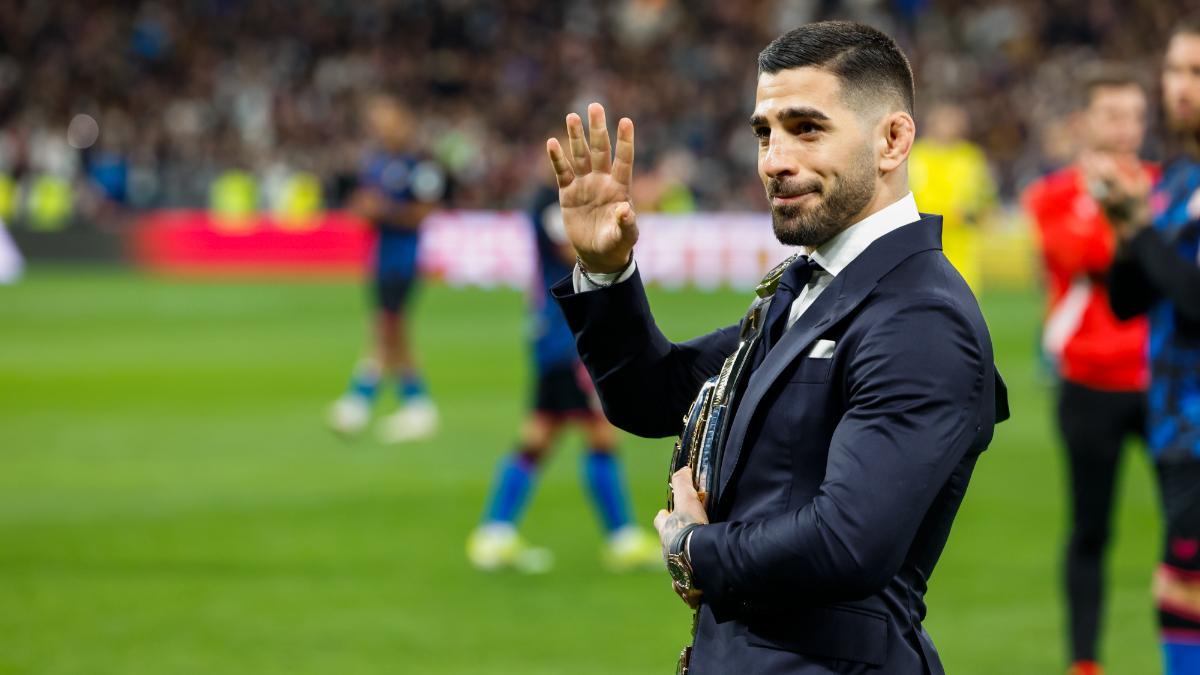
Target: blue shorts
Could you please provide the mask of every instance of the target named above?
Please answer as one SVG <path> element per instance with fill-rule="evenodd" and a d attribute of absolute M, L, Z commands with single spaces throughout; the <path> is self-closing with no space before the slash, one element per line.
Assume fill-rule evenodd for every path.
<path fill-rule="evenodd" d="M 382 231 L 377 242 L 372 284 L 373 299 L 376 307 L 392 313 L 398 312 L 406 306 L 418 278 L 417 253 L 417 237 L 415 233 L 401 233 Z"/>
<path fill-rule="evenodd" d="M 600 415 L 599 403 L 591 379 L 582 363 L 578 362 L 539 370 L 536 374 L 533 408 L 535 412 L 556 416 L 590 417 Z"/>
<path fill-rule="evenodd" d="M 406 307 L 416 282 L 416 277 L 396 274 L 377 274 L 376 274 L 372 284 L 372 294 L 375 307 L 391 313 L 397 313 Z"/>

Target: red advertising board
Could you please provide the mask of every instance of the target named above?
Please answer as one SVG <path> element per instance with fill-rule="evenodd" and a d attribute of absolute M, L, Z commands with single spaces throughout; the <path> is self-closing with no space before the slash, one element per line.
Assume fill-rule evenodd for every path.
<path fill-rule="evenodd" d="M 204 211 L 169 210 L 151 213 L 140 222 L 132 239 L 133 258 L 146 269 L 173 275 L 242 276 L 344 275 L 360 273 L 369 260 L 375 235 L 370 227 L 344 212 L 329 212 L 299 227 L 264 216 L 237 222 L 221 222 Z M 644 280 L 670 286 L 693 285 L 705 288 L 726 285 L 751 289 L 765 271 L 791 253 L 774 239 L 767 213 L 698 213 L 683 215 L 644 214 L 639 217 L 641 236 L 637 249 L 638 266 Z M 422 274 L 439 278 L 454 286 L 489 286 L 527 287 L 536 265 L 531 225 L 524 213 L 509 211 L 445 211 L 432 214 L 423 224 L 418 258 Z"/>

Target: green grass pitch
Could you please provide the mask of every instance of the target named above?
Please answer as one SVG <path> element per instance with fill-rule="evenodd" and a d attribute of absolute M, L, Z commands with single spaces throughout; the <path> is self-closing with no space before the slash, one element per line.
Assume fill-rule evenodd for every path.
<path fill-rule="evenodd" d="M 416 339 L 445 421 L 435 442 L 387 448 L 368 438 L 346 443 L 323 428 L 324 407 L 342 390 L 365 336 L 362 291 L 351 283 L 202 283 L 158 280 L 106 269 L 36 268 L 23 283 L 0 289 L 0 674 L 52 674 L 669 673 L 686 637 L 690 615 L 671 593 L 665 572 L 614 577 L 601 567 L 599 527 L 581 492 L 578 438 L 568 438 L 548 467 L 525 523 L 528 538 L 557 552 L 557 568 L 546 577 L 475 573 L 464 560 L 464 539 L 478 517 L 495 462 L 512 444 L 527 395 L 524 303 L 517 292 L 425 288 L 416 306 Z M 1065 659 L 1058 576 L 1064 510 L 1062 461 L 1050 423 L 1050 389 L 1033 356 L 1041 304 L 1032 294 L 992 294 L 984 303 L 1015 413 L 982 459 L 928 594 L 930 631 L 950 673 L 1016 675 L 1063 672 Z M 1147 463 L 1135 449 L 1126 456 L 1112 556 L 1105 650 L 1111 673 L 1145 675 L 1159 670 L 1148 588 L 1160 530 Z M 748 294 L 654 291 L 652 301 L 666 333 L 687 338 L 741 316 Z M 638 514 L 647 527 L 663 500 L 670 441 L 623 438 L 622 445 Z"/>

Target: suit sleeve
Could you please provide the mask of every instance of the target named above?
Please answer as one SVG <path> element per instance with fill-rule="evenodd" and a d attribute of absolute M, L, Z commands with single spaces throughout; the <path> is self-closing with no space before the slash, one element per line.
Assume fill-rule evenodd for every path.
<path fill-rule="evenodd" d="M 850 405 L 832 435 L 824 479 L 815 498 L 803 507 L 764 521 L 720 523 L 696 528 L 689 543 L 697 585 L 714 607 L 732 602 L 775 601 L 794 598 L 845 601 L 867 597 L 880 591 L 898 571 L 931 504 L 947 482 L 953 470 L 970 451 L 984 419 L 982 415 L 985 378 L 993 377 L 990 364 L 966 318 L 942 300 L 927 300 L 887 317 L 866 334 L 849 364 L 845 378 Z"/>
<path fill-rule="evenodd" d="M 718 372 L 723 361 L 737 346 L 739 326 L 729 326 L 684 343 L 671 343 L 655 325 L 639 274 L 635 272 L 630 279 L 599 290 L 575 293 L 570 277 L 556 284 L 552 290 L 575 336 L 577 349 L 597 388 L 606 416 L 616 426 L 636 435 L 647 437 L 665 437 L 679 433 L 682 419 L 704 380 Z"/>
<path fill-rule="evenodd" d="M 1166 241 L 1158 230 L 1146 227 L 1126 244 L 1119 254 L 1110 276 L 1110 303 L 1116 315 L 1123 319 L 1144 313 L 1159 299 L 1166 298 L 1171 300 L 1179 314 L 1193 321 L 1200 321 L 1200 268 L 1195 261 L 1188 261 Z"/>

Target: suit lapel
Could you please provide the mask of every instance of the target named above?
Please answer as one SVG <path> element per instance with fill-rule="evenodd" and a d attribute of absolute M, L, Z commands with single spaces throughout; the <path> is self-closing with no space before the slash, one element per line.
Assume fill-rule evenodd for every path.
<path fill-rule="evenodd" d="M 807 350 L 823 331 L 844 317 L 858 305 L 874 287 L 874 283 L 848 288 L 849 277 L 844 273 L 835 278 L 792 327 L 785 332 L 777 345 L 767 353 L 757 368 L 751 373 L 742 397 L 736 403 L 735 413 L 726 446 L 726 452 L 722 462 L 718 494 L 723 493 L 738 463 L 746 431 L 761 401 L 772 385 L 792 362 Z"/>
<path fill-rule="evenodd" d="M 887 234 L 872 244 L 838 275 L 762 360 L 758 367 L 751 373 L 742 397 L 737 402 L 721 465 L 716 500 L 720 500 L 737 467 L 748 427 L 765 395 L 790 363 L 806 351 L 823 332 L 853 311 L 874 289 L 880 279 L 906 258 L 923 250 L 940 249 L 941 231 L 941 217 L 925 216 L 921 220 Z"/>

